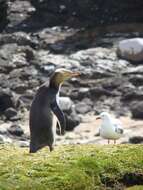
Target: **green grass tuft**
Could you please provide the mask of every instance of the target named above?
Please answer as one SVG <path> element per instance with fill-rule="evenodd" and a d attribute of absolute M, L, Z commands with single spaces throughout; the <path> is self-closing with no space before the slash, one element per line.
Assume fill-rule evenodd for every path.
<path fill-rule="evenodd" d="M 126 186 L 143 185 L 143 145 L 119 145 L 115 146 L 107 145 L 106 146 L 100 145 L 78 145 L 60 146 L 56 147 L 54 151 L 50 153 L 47 147 L 37 153 L 33 154 L 29 154 L 27 149 L 23 149 L 16 147 L 12 146 L 0 145 L 0 190 L 85 190 L 120 189 L 124 189 Z M 137 187 L 140 190 L 137 186 L 134 187 L 133 190 Z"/>

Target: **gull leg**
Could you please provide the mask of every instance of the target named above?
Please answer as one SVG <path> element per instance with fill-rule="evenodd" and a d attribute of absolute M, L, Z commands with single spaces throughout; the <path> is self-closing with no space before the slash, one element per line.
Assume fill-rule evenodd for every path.
<path fill-rule="evenodd" d="M 116 140 L 114 140 L 114 144 L 116 144 Z"/>
<path fill-rule="evenodd" d="M 108 138 L 108 144 L 110 144 L 110 140 Z"/>

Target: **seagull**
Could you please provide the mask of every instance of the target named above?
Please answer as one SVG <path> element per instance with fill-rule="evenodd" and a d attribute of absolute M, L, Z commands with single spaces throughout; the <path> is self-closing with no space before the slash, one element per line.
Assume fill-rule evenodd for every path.
<path fill-rule="evenodd" d="M 101 119 L 102 121 L 99 131 L 101 137 L 105 139 L 108 139 L 108 145 L 110 142 L 110 140 L 114 140 L 114 144 L 116 144 L 116 140 L 120 138 L 123 134 L 124 132 L 121 122 L 119 120 L 112 118 L 110 114 L 106 112 L 102 112 L 98 117 L 95 118 L 97 119 Z"/>

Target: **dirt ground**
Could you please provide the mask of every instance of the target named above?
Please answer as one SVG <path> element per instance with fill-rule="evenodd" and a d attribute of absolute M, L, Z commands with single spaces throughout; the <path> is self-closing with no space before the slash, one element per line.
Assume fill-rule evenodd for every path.
<path fill-rule="evenodd" d="M 65 136 L 66 137 L 57 137 L 57 143 L 66 143 L 64 144 L 73 143 L 88 143 L 107 144 L 107 140 L 104 139 L 99 136 L 97 136 L 101 122 L 101 120 L 96 120 L 96 116 L 92 114 L 88 115 L 87 114 L 84 118 L 84 122 L 75 128 L 73 132 L 67 132 Z M 122 117 L 118 119 L 121 121 L 121 122 L 124 128 L 124 134 L 118 141 L 117 139 L 117 143 L 124 143 L 128 142 L 129 138 L 135 136 L 143 136 L 143 120 L 134 120 L 129 117 Z M 112 143 L 114 142 L 109 142 Z"/>
<path fill-rule="evenodd" d="M 101 120 L 96 120 L 96 118 L 97 116 L 92 113 L 91 113 L 84 116 L 82 116 L 82 123 L 78 126 L 72 131 L 70 132 L 65 132 L 67 133 L 63 136 L 58 136 L 57 134 L 56 140 L 56 144 L 84 144 L 88 143 L 101 144 L 107 144 L 107 140 L 102 138 L 98 135 L 99 128 L 101 123 Z M 122 137 L 118 140 L 117 141 L 118 145 L 120 143 L 126 143 L 128 142 L 130 137 L 139 136 L 143 136 L 143 120 L 136 120 L 132 119 L 129 117 L 122 117 L 118 118 L 121 122 L 123 126 L 124 130 L 124 133 Z M 24 128 L 25 133 L 29 134 L 29 129 L 28 120 L 29 114 L 30 113 L 26 112 L 23 122 L 18 123 L 22 126 L 23 130 Z M 1 127 L 8 127 L 12 124 L 11 123 L 8 123 L 1 125 Z M 113 143 L 111 140 L 110 143 Z"/>

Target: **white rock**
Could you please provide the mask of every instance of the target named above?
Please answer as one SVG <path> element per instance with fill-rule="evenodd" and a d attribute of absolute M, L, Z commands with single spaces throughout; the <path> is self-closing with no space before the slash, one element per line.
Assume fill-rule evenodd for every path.
<path fill-rule="evenodd" d="M 0 144 L 3 144 L 4 143 L 4 139 L 3 135 L 0 135 Z"/>
<path fill-rule="evenodd" d="M 61 109 L 64 110 L 70 110 L 72 106 L 73 103 L 72 102 L 70 98 L 68 97 L 59 97 L 59 104 Z"/>
<path fill-rule="evenodd" d="M 17 143 L 19 147 L 29 147 L 29 142 L 25 141 L 20 141 Z"/>
<path fill-rule="evenodd" d="M 3 135 L 0 135 L 0 144 L 8 143 L 12 143 L 12 140 L 10 138 Z"/>
<path fill-rule="evenodd" d="M 133 61 L 142 61 L 143 59 L 143 38 L 132 38 L 134 39 L 129 39 L 120 41 L 117 48 L 117 54 L 121 57 L 128 60 Z"/>
<path fill-rule="evenodd" d="M 13 143 L 12 139 L 8 137 L 5 137 L 4 142 L 5 143 L 11 143 L 9 144 Z"/>

